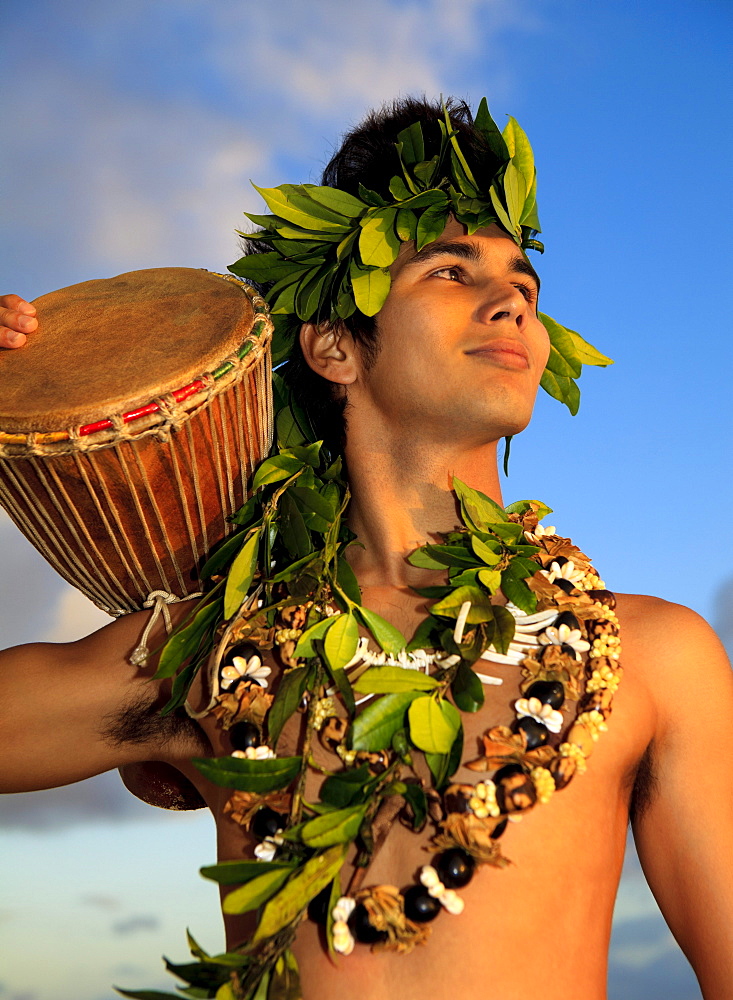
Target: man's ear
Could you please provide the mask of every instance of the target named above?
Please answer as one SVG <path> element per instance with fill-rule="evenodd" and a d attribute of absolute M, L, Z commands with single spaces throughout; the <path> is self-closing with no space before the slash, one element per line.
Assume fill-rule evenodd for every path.
<path fill-rule="evenodd" d="M 300 342 L 303 355 L 310 368 L 327 380 L 342 385 L 352 384 L 357 378 L 356 350 L 353 338 L 343 323 L 317 325 L 310 323 L 306 323 L 301 326 Z"/>

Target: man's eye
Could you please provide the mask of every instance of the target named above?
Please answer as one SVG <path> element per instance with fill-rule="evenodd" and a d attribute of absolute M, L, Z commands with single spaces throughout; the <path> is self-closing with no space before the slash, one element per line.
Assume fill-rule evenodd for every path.
<path fill-rule="evenodd" d="M 460 267 L 454 266 L 448 266 L 432 272 L 432 276 L 440 277 L 452 281 L 461 281 L 463 278 L 463 271 Z"/>
<path fill-rule="evenodd" d="M 536 289 L 532 286 L 521 283 L 516 283 L 515 286 L 529 303 L 534 303 L 537 297 Z"/>

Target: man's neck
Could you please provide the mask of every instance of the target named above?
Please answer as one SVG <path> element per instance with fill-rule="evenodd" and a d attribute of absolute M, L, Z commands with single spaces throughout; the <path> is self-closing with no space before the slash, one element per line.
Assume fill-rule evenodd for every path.
<path fill-rule="evenodd" d="M 439 541 L 438 534 L 456 529 L 461 524 L 451 482 L 455 476 L 502 504 L 497 461 L 497 441 L 471 449 L 406 440 L 401 434 L 395 441 L 359 435 L 350 428 L 345 453 L 347 472 L 352 496 L 348 513 L 348 522 L 363 547 L 354 545 L 349 550 L 349 560 L 362 586 L 419 587 L 431 582 L 431 573 L 411 566 L 405 559 L 419 545 Z"/>

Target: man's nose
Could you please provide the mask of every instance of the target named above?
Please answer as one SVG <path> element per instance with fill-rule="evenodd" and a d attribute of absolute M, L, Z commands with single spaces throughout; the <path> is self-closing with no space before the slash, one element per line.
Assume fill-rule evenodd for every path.
<path fill-rule="evenodd" d="M 508 321 L 521 327 L 527 318 L 528 302 L 518 289 L 511 285 L 501 290 L 493 289 L 486 297 L 479 307 L 479 320 L 484 323 L 494 323 L 504 321 Z"/>

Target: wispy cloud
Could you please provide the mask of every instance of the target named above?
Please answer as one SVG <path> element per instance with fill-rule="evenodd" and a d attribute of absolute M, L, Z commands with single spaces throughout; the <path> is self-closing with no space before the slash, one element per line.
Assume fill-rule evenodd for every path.
<path fill-rule="evenodd" d="M 116 772 L 110 772 L 75 784 L 55 789 L 17 794 L 3 795 L 0 804 L 0 829 L 21 830 L 41 834 L 46 834 L 77 825 L 115 821 L 154 821 L 165 812 L 152 808 L 133 797 L 124 787 Z"/>
<path fill-rule="evenodd" d="M 160 927 L 160 922 L 158 918 L 150 914 L 144 915 L 134 915 L 116 922 L 111 925 L 112 932 L 118 935 L 127 935 L 140 932 L 151 932 L 156 930 Z"/>

